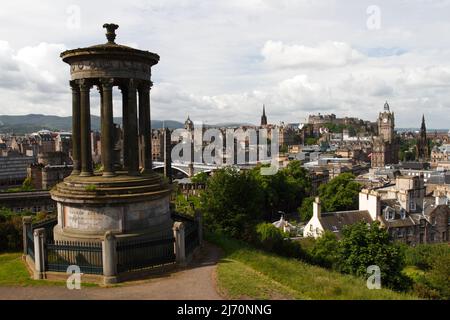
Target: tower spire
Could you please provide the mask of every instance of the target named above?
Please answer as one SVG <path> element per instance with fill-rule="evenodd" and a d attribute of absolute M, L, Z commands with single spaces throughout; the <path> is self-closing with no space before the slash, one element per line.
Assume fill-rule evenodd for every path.
<path fill-rule="evenodd" d="M 266 126 L 267 124 L 267 117 L 265 111 L 265 104 L 263 104 L 263 114 L 261 118 L 261 126 Z"/>

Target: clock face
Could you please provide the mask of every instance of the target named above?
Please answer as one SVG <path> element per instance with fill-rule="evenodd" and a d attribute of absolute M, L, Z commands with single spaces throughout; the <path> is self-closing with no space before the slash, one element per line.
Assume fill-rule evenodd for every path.
<path fill-rule="evenodd" d="M 387 117 L 386 119 L 385 117 L 383 120 L 383 123 L 387 123 L 388 121 Z"/>

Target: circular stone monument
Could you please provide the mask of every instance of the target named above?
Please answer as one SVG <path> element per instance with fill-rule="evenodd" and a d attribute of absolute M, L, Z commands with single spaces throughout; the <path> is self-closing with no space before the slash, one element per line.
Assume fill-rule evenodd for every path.
<path fill-rule="evenodd" d="M 162 237 L 172 234 L 172 221 L 169 207 L 171 191 L 171 186 L 152 170 L 151 151 L 150 90 L 152 86 L 151 77 L 151 67 L 159 62 L 159 58 L 157 54 L 132 48 L 115 43 L 115 30 L 119 27 L 114 24 L 105 24 L 108 43 L 85 48 L 65 51 L 61 54 L 62 60 L 70 65 L 72 96 L 72 155 L 74 167 L 72 174 L 51 191 L 52 198 L 57 202 L 58 224 L 54 230 L 54 240 L 101 242 L 106 232 L 111 231 L 119 238 Z M 90 98 L 91 90 L 95 85 L 98 89 L 101 100 L 101 149 L 102 171 L 93 173 L 90 116 Z M 113 86 L 118 86 L 122 93 L 123 129 L 122 160 L 118 156 L 114 149 L 113 94 Z"/>

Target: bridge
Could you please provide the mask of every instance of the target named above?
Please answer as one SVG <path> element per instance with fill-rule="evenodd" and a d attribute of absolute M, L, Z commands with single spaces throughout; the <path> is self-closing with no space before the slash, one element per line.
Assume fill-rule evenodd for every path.
<path fill-rule="evenodd" d="M 179 178 L 183 178 L 190 177 L 189 171 L 189 167 L 190 163 L 186 162 L 172 162 L 172 168 L 173 176 L 175 179 Z M 193 175 L 203 172 L 208 173 L 208 174 L 217 169 L 229 166 L 225 164 L 221 165 L 213 164 L 197 163 L 193 163 Z M 165 166 L 164 162 L 157 161 L 153 161 L 153 169 L 157 172 L 163 172 Z M 256 162 L 243 165 L 236 165 L 240 169 L 250 169 L 256 166 Z"/>

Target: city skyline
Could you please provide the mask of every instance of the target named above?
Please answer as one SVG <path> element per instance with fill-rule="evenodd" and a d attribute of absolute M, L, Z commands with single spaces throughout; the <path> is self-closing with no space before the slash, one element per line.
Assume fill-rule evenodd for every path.
<path fill-rule="evenodd" d="M 85 1 L 52 3 L 45 1 L 22 8 L 20 2 L 7 4 L 1 13 L 0 50 L 0 96 L 3 102 L 0 114 L 20 114 L 39 113 L 66 116 L 70 114 L 70 93 L 67 89 L 67 68 L 58 55 L 65 49 L 87 44 L 104 42 L 99 26 L 104 22 L 115 21 L 121 25 L 117 39 L 118 43 L 153 51 L 161 55 L 161 63 L 155 67 L 154 86 L 152 90 L 152 118 L 184 121 L 187 115 L 207 123 L 230 122 L 256 123 L 262 111 L 262 104 L 266 105 L 269 122 L 302 122 L 311 113 L 334 113 L 340 116 L 356 117 L 374 121 L 387 99 L 396 115 L 396 128 L 419 127 L 423 112 L 429 128 L 448 129 L 450 101 L 446 93 L 450 83 L 450 40 L 438 38 L 450 25 L 445 19 L 450 9 L 450 1 L 404 1 L 394 4 L 380 0 L 374 8 L 368 1 L 351 1 L 343 5 L 333 1 L 257 1 L 210 3 L 204 1 L 184 2 L 166 2 L 129 1 L 125 4 L 114 1 L 103 11 L 94 3 Z M 92 114 L 99 114 L 99 94 L 93 93 Z M 121 116 L 119 94 L 115 94 L 115 116 Z M 15 14 L 20 9 L 20 18 Z"/>

